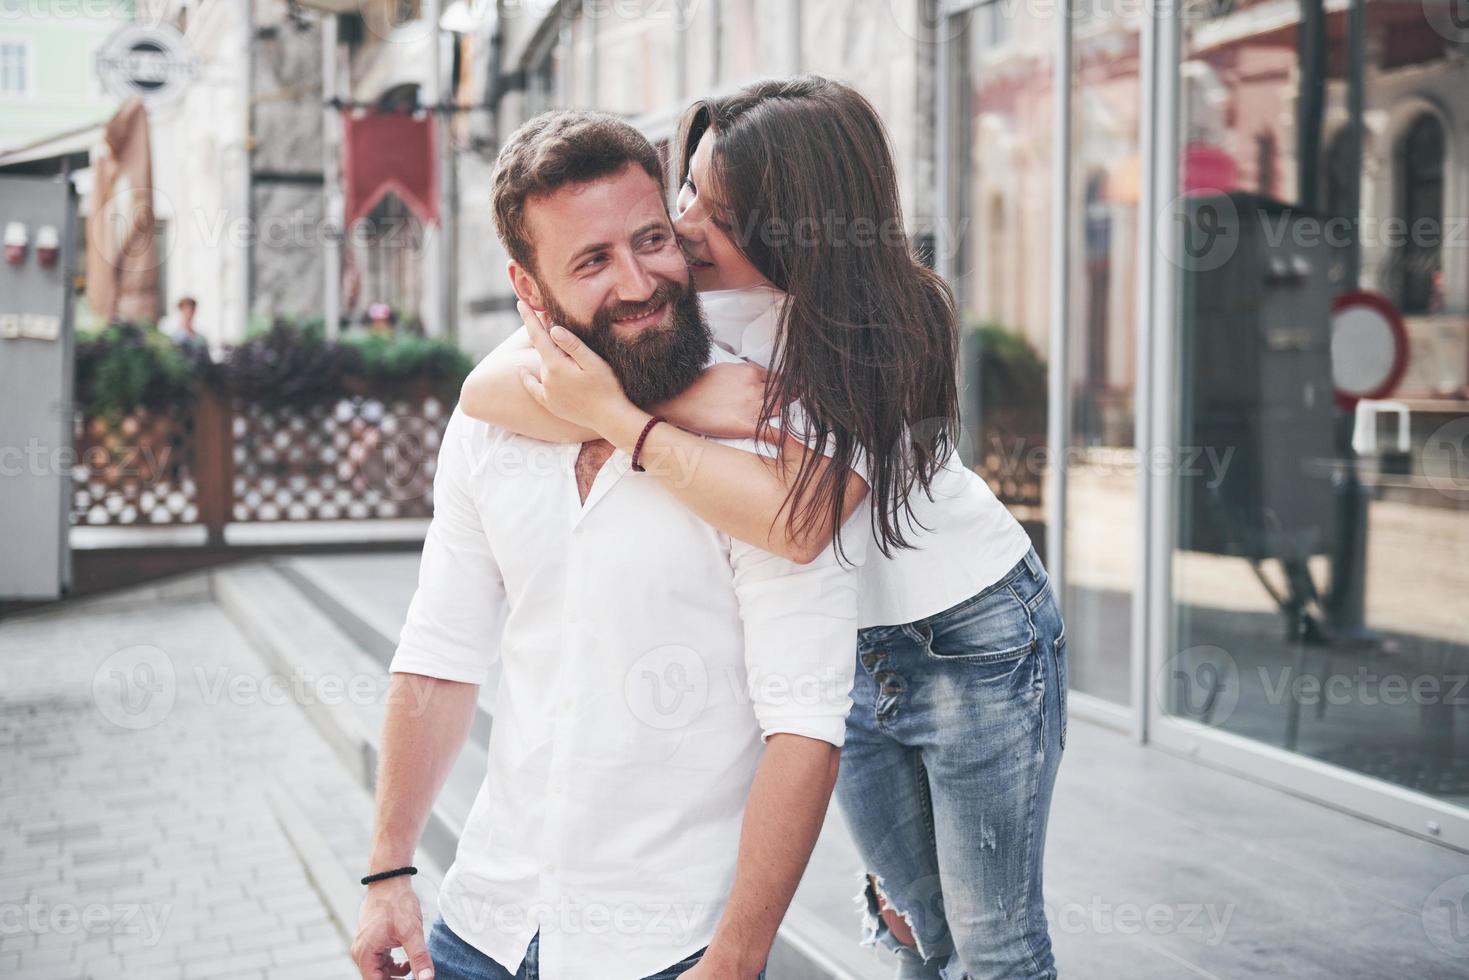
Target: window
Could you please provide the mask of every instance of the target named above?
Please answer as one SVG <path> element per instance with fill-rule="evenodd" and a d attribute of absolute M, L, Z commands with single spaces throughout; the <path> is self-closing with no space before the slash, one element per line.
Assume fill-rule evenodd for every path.
<path fill-rule="evenodd" d="M 1425 112 L 1411 124 L 1400 145 L 1398 162 L 1402 194 L 1400 207 L 1406 238 L 1399 250 L 1397 290 L 1401 309 L 1406 313 L 1437 313 L 1442 306 L 1440 270 L 1442 266 L 1442 225 L 1444 214 L 1445 138 L 1442 125 L 1436 116 Z"/>
<path fill-rule="evenodd" d="M 30 47 L 28 41 L 17 39 L 0 39 L 0 97 L 26 97 L 31 94 L 33 85 Z"/>

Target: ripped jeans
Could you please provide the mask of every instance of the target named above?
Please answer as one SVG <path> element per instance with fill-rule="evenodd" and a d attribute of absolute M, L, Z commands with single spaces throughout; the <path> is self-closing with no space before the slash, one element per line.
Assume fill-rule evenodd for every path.
<path fill-rule="evenodd" d="M 863 629 L 859 636 L 856 677 L 836 793 L 863 860 L 864 943 L 882 942 L 898 955 L 897 980 L 1010 980 L 1056 978 L 1042 895 L 1042 863 L 1052 790 L 1065 741 L 1067 664 L 1065 630 L 1047 573 L 1033 550 L 1000 581 L 946 611 L 911 624 Z M 878 899 L 866 874 L 874 875 L 883 898 L 910 926 L 917 947 L 901 944 L 880 916 Z"/>

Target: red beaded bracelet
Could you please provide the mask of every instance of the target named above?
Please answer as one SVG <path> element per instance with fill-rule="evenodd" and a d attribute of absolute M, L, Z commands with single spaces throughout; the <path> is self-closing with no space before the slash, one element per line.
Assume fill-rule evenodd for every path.
<path fill-rule="evenodd" d="M 639 461 L 644 443 L 651 429 L 657 424 L 666 420 L 662 415 L 654 415 L 648 421 L 643 428 L 636 442 L 632 455 L 631 469 L 637 472 L 644 472 L 645 468 Z"/>

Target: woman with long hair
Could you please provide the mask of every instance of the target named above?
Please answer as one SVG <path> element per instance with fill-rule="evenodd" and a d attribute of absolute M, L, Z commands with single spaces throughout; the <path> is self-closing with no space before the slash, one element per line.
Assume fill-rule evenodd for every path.
<path fill-rule="evenodd" d="M 864 862 L 865 942 L 880 941 L 898 954 L 898 977 L 1046 978 L 1056 976 L 1042 900 L 1043 851 L 1052 790 L 1065 739 L 1066 635 L 1050 581 L 1022 528 L 956 453 L 958 316 L 946 284 L 914 258 L 904 230 L 895 167 L 886 131 L 872 106 L 851 87 L 819 76 L 755 83 L 731 95 L 698 101 L 685 113 L 676 148 L 680 182 L 674 221 L 714 338 L 749 363 L 712 367 L 672 402 L 650 408 L 675 423 L 645 431 L 644 459 L 699 446 L 697 467 L 648 467 L 681 503 L 729 535 L 801 562 L 842 541 L 846 521 L 870 496 L 869 519 L 857 529 L 874 543 L 859 571 L 859 629 L 853 695 L 836 794 Z M 526 327 L 479 364 L 460 393 L 463 411 L 502 427 L 556 443 L 607 439 L 619 448 L 644 428 L 608 367 L 573 337 L 553 341 L 539 314 L 521 305 Z M 765 457 L 697 438 L 690 432 L 730 439 L 758 435 L 778 445 Z"/>

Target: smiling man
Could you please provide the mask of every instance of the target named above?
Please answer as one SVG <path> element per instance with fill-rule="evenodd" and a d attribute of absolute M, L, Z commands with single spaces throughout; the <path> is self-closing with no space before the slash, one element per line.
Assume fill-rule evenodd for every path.
<path fill-rule="evenodd" d="M 563 446 L 531 440 L 469 417 L 455 408 L 440 452 L 419 583 L 393 662 L 392 698 L 384 728 L 371 874 L 353 953 L 364 978 L 399 976 L 389 952 L 401 944 L 419 980 L 660 980 L 758 977 L 814 843 L 833 787 L 850 699 L 860 545 L 798 565 L 731 538 L 699 520 L 625 453 L 600 440 Z M 658 153 L 637 131 L 608 115 L 561 111 L 537 117 L 510 138 L 500 155 L 494 182 L 495 215 L 518 296 L 566 327 L 610 364 L 632 401 L 645 406 L 678 393 L 706 366 L 733 358 L 712 345 L 665 207 Z M 470 727 L 478 691 L 494 663 L 499 667 L 487 772 L 439 897 L 440 915 L 425 945 L 418 903 L 404 877 L 431 806 Z"/>

